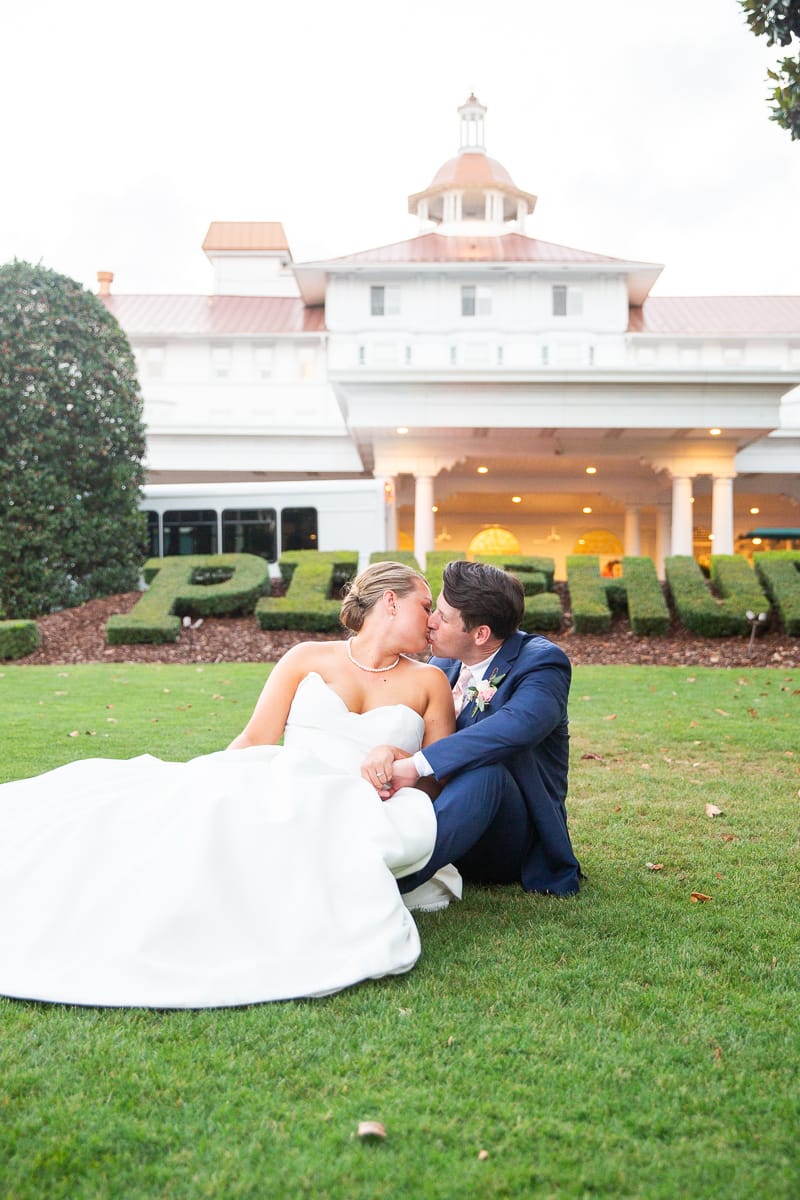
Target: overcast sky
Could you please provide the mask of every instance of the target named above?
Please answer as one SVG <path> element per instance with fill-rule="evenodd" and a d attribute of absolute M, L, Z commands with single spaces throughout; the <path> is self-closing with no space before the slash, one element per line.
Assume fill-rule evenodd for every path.
<path fill-rule="evenodd" d="M 800 294 L 800 144 L 768 119 L 766 71 L 779 54 L 749 33 L 736 0 L 504 0 L 407 0 L 401 5 L 375 0 L 231 0 L 213 5 L 197 0 L 18 0 L 0 6 L 3 185 L 0 189 L 0 262 L 24 258 L 69 274 L 94 289 L 99 268 L 115 271 L 115 292 L 208 292 L 212 273 L 200 245 L 211 220 L 283 221 L 295 261 L 339 255 L 415 235 L 417 222 L 407 214 L 407 195 L 423 189 L 458 146 L 457 108 L 472 90 L 487 107 L 487 149 L 539 203 L 526 232 L 547 241 L 665 266 L 656 294 Z"/>

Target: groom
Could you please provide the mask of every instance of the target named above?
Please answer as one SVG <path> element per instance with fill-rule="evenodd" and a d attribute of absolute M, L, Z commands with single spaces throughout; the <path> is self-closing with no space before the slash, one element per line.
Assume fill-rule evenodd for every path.
<path fill-rule="evenodd" d="M 486 883 L 520 882 L 524 890 L 564 896 L 578 892 L 581 871 L 570 842 L 565 805 L 569 754 L 567 704 L 572 667 L 562 650 L 544 638 L 523 633 L 518 628 L 524 609 L 524 593 L 520 580 L 493 566 L 456 560 L 445 567 L 441 594 L 428 623 L 434 663 L 446 673 L 453 687 L 457 714 L 457 731 L 409 758 L 396 759 L 392 768 L 392 787 L 413 786 L 422 775 L 446 781 L 434 803 L 438 830 L 433 856 L 423 869 L 399 882 L 409 907 L 422 907 L 439 882 L 430 878 L 444 865 L 454 863 L 465 878 Z"/>

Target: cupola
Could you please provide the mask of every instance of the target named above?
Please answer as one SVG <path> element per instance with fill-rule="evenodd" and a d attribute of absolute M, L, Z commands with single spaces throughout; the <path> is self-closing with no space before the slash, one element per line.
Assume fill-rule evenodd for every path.
<path fill-rule="evenodd" d="M 495 236 L 513 232 L 524 233 L 525 218 L 535 207 L 537 197 L 518 189 L 507 170 L 499 162 L 487 156 L 485 146 L 485 108 L 472 93 L 459 109 L 459 154 L 444 163 L 425 190 L 408 197 L 409 213 L 418 215 L 421 233 L 435 229 L 442 234 Z"/>

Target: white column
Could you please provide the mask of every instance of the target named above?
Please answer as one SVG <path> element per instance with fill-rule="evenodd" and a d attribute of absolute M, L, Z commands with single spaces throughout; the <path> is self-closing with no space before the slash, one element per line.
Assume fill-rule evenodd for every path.
<path fill-rule="evenodd" d="M 640 517 L 639 507 L 626 505 L 624 519 L 624 555 L 629 556 L 639 556 L 641 552 Z"/>
<path fill-rule="evenodd" d="M 525 223 L 527 212 L 526 202 L 523 200 L 518 200 L 517 207 L 517 227 L 520 234 L 524 233 L 525 227 Z"/>
<path fill-rule="evenodd" d="M 733 478 L 726 476 L 714 476 L 712 483 L 712 528 L 713 540 L 712 553 L 717 554 L 732 554 L 734 550 L 733 523 Z"/>
<path fill-rule="evenodd" d="M 656 510 L 656 531 L 655 564 L 657 574 L 660 579 L 664 579 L 664 559 L 671 554 L 670 542 L 669 511 L 665 505 L 659 505 Z"/>
<path fill-rule="evenodd" d="M 671 554 L 693 556 L 693 517 L 691 500 L 692 496 L 692 478 L 687 476 L 675 476 L 672 482 L 672 515 Z"/>
<path fill-rule="evenodd" d="M 397 550 L 398 546 L 398 535 L 396 493 L 396 478 L 391 478 L 386 481 L 385 501 L 386 505 L 385 519 L 386 539 L 386 547 L 387 551 Z"/>
<path fill-rule="evenodd" d="M 424 572 L 427 553 L 435 548 L 435 530 L 433 508 L 434 499 L 433 476 L 415 476 L 414 553 L 421 568 Z"/>

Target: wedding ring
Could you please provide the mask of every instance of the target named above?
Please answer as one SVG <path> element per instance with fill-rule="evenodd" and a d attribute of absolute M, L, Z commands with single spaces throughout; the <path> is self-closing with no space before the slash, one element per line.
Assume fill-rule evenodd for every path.
<path fill-rule="evenodd" d="M 378 772 L 376 773 L 378 778 L 384 778 L 385 776 L 386 775 L 382 772 Z"/>

